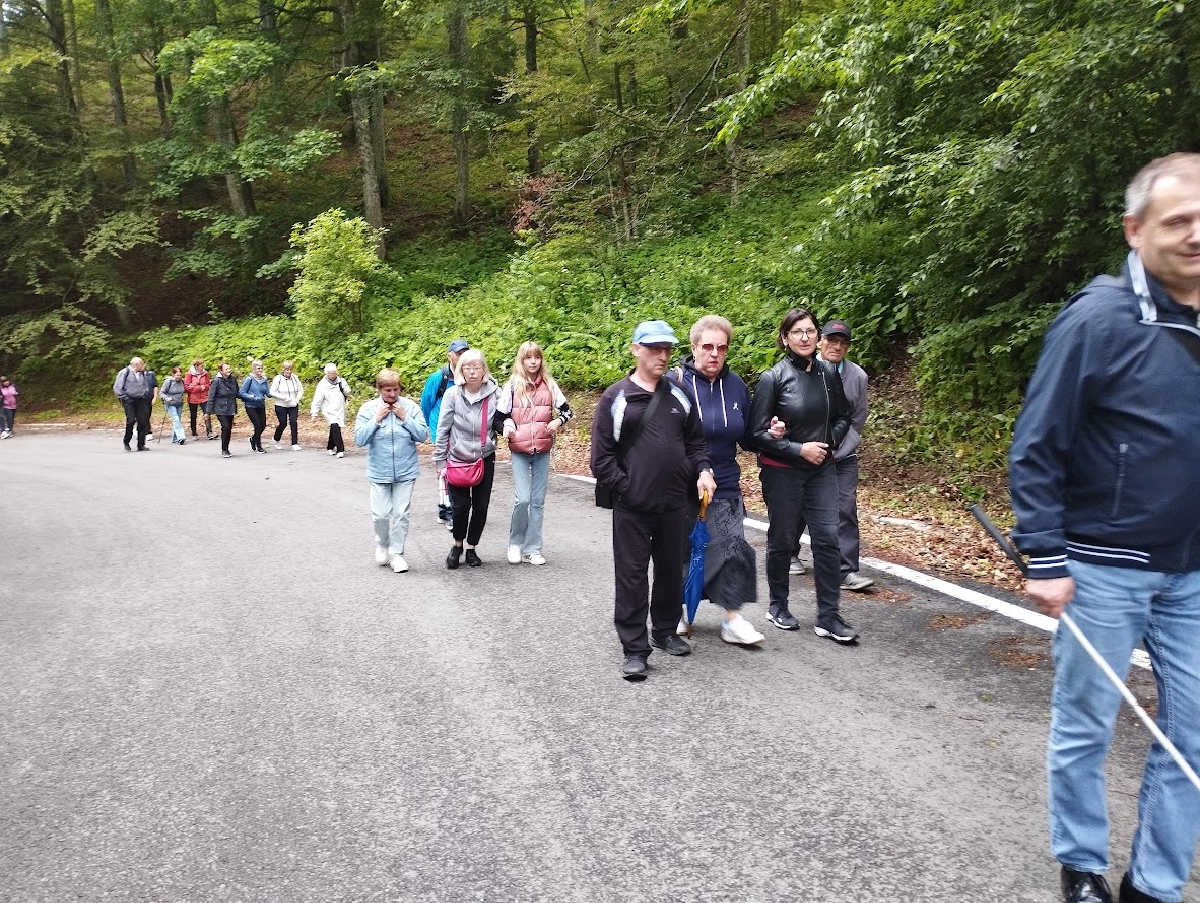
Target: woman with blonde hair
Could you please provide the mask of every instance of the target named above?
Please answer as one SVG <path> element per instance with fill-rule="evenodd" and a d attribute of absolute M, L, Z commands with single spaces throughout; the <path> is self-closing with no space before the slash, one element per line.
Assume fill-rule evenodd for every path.
<path fill-rule="evenodd" d="M 492 425 L 507 438 L 511 455 L 515 501 L 510 523 L 510 533 L 507 557 L 512 565 L 523 561 L 536 565 L 546 563 L 542 553 L 544 504 L 547 489 L 551 453 L 558 430 L 574 416 L 566 398 L 546 367 L 542 350 L 535 341 L 526 341 L 518 350 L 509 380 L 501 393 Z"/>
<path fill-rule="evenodd" d="M 433 458 L 439 476 L 445 475 L 453 512 L 453 546 L 445 561 L 449 569 L 457 569 L 464 554 L 468 567 L 478 567 L 483 563 L 475 551 L 486 522 L 495 468 L 495 440 L 490 421 L 495 412 L 499 388 L 489 371 L 484 355 L 475 348 L 462 352 L 457 362 L 454 384 L 447 389 L 442 399 Z"/>

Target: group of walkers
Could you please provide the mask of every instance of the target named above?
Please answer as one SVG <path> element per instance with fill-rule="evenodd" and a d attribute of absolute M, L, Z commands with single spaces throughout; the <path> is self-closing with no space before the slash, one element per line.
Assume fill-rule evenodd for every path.
<path fill-rule="evenodd" d="M 645 679 L 653 647 L 672 655 L 688 655 L 690 627 L 681 606 L 693 524 L 702 509 L 709 537 L 704 563 L 702 596 L 724 609 L 721 639 L 750 646 L 765 639 L 740 613 L 745 604 L 756 600 L 757 571 L 753 549 L 745 541 L 738 447 L 757 453 L 763 494 L 770 518 L 766 572 L 769 594 L 768 622 L 785 631 L 800 629 L 789 605 L 789 578 L 800 535 L 806 525 L 811 537 L 817 599 L 816 635 L 844 644 L 856 644 L 859 635 L 840 614 L 840 589 L 864 590 L 872 582 L 858 575 L 857 464 L 846 465 L 840 518 L 838 450 L 848 444 L 843 460 L 854 458 L 867 414 L 866 374 L 843 359 L 852 335 L 846 323 L 834 319 L 821 330 L 811 312 L 795 308 L 785 315 L 776 337 L 783 359 L 760 377 L 753 399 L 745 382 L 725 363 L 734 337 L 732 324 L 721 316 L 703 316 L 689 331 L 690 350 L 675 373 L 667 368 L 678 339 L 666 321 L 640 323 L 632 335 L 633 372 L 604 391 L 598 405 L 591 435 L 591 466 L 598 482 L 597 503 L 612 509 L 616 628 L 624 653 L 622 675 L 633 682 Z M 848 401 L 844 380 L 852 387 L 854 403 Z"/>

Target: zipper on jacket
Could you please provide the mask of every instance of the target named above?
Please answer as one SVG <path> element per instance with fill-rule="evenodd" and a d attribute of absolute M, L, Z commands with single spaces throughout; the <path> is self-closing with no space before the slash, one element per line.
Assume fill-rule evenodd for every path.
<path fill-rule="evenodd" d="M 1128 449 L 1128 445 L 1122 442 L 1118 447 L 1117 472 L 1117 476 L 1115 488 L 1113 505 L 1110 518 L 1116 519 L 1119 511 L 1123 486 L 1126 474 L 1126 457 Z"/>

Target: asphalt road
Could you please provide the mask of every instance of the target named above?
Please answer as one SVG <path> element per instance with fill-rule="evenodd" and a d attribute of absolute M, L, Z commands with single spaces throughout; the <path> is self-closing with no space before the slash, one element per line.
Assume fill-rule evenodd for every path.
<path fill-rule="evenodd" d="M 337 461 L 317 449 L 253 456 L 242 439 L 232 460 L 221 460 L 214 442 L 125 454 L 114 431 L 34 435 L 27 431 L 0 445 L 3 570 L 0 597 L 0 899 L 16 901 L 926 901 L 1055 901 L 1058 868 L 1047 852 L 1043 763 L 1050 675 L 1046 635 L 878 574 L 879 592 L 847 598 L 843 609 L 864 640 L 851 650 L 811 635 L 811 578 L 793 578 L 793 607 L 806 629 L 786 634 L 764 623 L 762 602 L 748 610 L 768 638 L 759 651 L 721 644 L 716 609 L 702 608 L 692 657 L 653 656 L 650 680 L 632 685 L 619 678 L 620 651 L 611 624 L 610 524 L 585 485 L 555 476 L 548 505 L 545 568 L 504 561 L 511 482 L 500 466 L 480 569 L 445 570 L 448 533 L 432 522 L 436 484 L 427 465 L 417 485 L 405 575 L 375 566 L 362 452 Z M 1115 879 L 1125 867 L 1146 734 L 1124 717 L 1109 765 Z M 1185 899 L 1200 902 L 1195 878 Z"/>

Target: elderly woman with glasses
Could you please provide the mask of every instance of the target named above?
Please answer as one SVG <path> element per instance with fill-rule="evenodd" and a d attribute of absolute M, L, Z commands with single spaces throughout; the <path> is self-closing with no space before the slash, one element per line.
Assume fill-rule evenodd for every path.
<path fill-rule="evenodd" d="M 814 634 L 845 644 L 856 642 L 858 634 L 840 615 L 840 555 L 838 537 L 838 483 L 833 454 L 851 426 L 850 411 L 836 367 L 816 357 L 820 330 L 811 312 L 794 308 L 785 315 L 775 339 L 784 357 L 761 376 L 753 398 L 750 418 L 753 443 L 759 451 L 761 486 L 770 517 L 766 571 L 769 593 L 769 621 L 782 630 L 799 630 L 799 623 L 789 610 L 789 565 L 796 546 L 800 518 L 807 522 L 812 544 L 817 611 Z"/>

